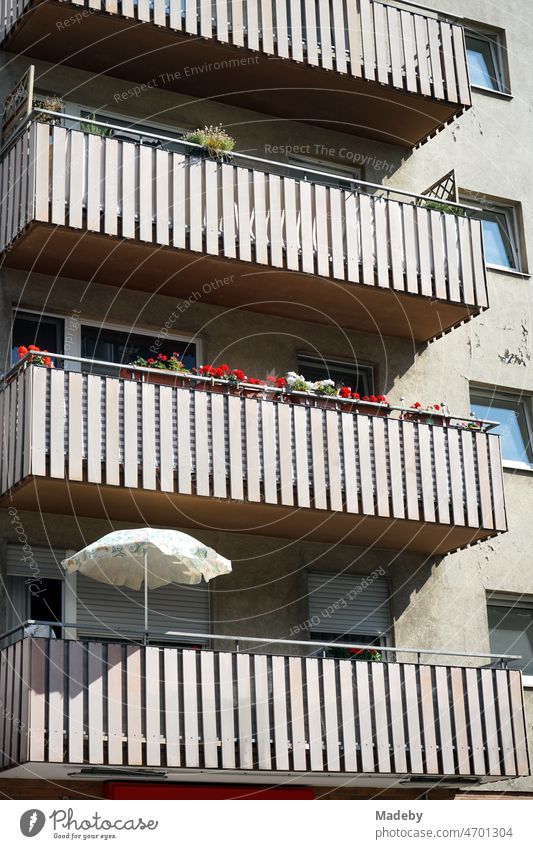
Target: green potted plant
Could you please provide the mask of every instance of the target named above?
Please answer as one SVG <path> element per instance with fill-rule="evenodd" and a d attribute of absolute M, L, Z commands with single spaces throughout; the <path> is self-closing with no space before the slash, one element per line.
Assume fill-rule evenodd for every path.
<path fill-rule="evenodd" d="M 235 140 L 223 129 L 222 125 L 210 125 L 203 128 L 199 128 L 184 135 L 184 141 L 199 145 L 206 151 L 209 156 L 221 160 L 230 157 L 235 146 Z"/>
<path fill-rule="evenodd" d="M 337 405 L 337 390 L 334 381 L 330 379 L 323 379 L 325 380 L 320 380 L 311 385 L 311 391 L 317 396 L 316 400 L 316 406 L 327 409 L 336 409 Z"/>
<path fill-rule="evenodd" d="M 294 372 L 288 372 L 285 378 L 287 390 L 287 399 L 294 403 L 298 403 L 304 405 L 308 405 L 310 400 L 308 394 L 312 385 L 312 384 L 301 375 Z"/>
<path fill-rule="evenodd" d="M 136 366 L 137 369 L 121 367 L 120 372 L 120 377 L 145 382 L 163 385 L 182 386 L 187 383 L 187 377 L 191 373 L 182 363 L 176 351 L 170 356 L 160 353 L 154 358 L 137 357 L 129 366 Z M 149 371 L 138 371 L 139 367 Z"/>

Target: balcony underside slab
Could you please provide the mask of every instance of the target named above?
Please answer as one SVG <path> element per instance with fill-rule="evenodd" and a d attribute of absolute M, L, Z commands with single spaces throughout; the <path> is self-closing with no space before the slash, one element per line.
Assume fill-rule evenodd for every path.
<path fill-rule="evenodd" d="M 233 307 L 295 319 L 327 324 L 338 324 L 344 328 L 422 342 L 440 335 L 478 313 L 480 308 L 376 286 L 373 280 L 367 285 L 339 281 L 315 275 L 178 249 L 34 222 L 18 238 L 4 258 L 4 265 L 18 269 L 96 282 L 136 290 L 207 302 L 226 307 Z"/>
<path fill-rule="evenodd" d="M 206 97 L 275 116 L 317 124 L 331 129 L 411 148 L 457 116 L 459 106 L 330 70 L 316 68 L 306 64 L 220 43 L 213 39 L 200 38 L 146 23 L 126 20 L 118 16 L 92 11 L 74 26 L 65 27 L 64 22 L 76 14 L 78 7 L 67 8 L 64 3 L 47 2 L 35 5 L 11 34 L 5 46 L 11 52 L 110 76 L 159 88 L 167 88 L 195 98 Z M 40 78 L 40 85 L 46 88 L 46 72 Z M 65 41 L 68 37 L 69 51 L 65 57 Z M 116 91 L 122 95 L 124 86 Z"/>
<path fill-rule="evenodd" d="M 494 536 L 494 532 L 480 529 L 356 514 L 339 513 L 311 508 L 294 508 L 268 504 L 256 504 L 234 500 L 101 485 L 28 476 L 0 501 L 1 506 L 46 513 L 111 519 L 118 521 L 250 534 L 281 538 L 348 544 L 388 550 L 402 550 L 438 556 Z"/>

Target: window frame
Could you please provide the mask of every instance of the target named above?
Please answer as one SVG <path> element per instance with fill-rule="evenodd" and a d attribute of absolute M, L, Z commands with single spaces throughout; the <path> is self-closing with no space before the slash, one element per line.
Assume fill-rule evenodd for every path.
<path fill-rule="evenodd" d="M 467 25 L 464 30 L 465 38 L 465 49 L 467 56 L 467 66 L 471 88 L 478 91 L 495 95 L 511 96 L 507 63 L 505 58 L 504 33 L 499 31 L 481 27 Z M 469 37 L 487 45 L 489 50 L 495 73 L 495 81 L 498 85 L 498 88 L 484 86 L 471 82 L 470 77 L 470 69 L 468 66 L 468 41 Z"/>
<path fill-rule="evenodd" d="M 473 403 L 473 397 L 476 393 L 481 396 L 485 395 L 491 404 L 500 400 L 507 403 L 512 402 L 522 406 L 527 431 L 528 441 L 525 446 L 526 452 L 531 458 L 529 462 L 509 459 L 505 458 L 502 453 L 502 463 L 503 467 L 513 469 L 527 471 L 533 471 L 533 395 L 519 391 L 515 391 L 509 389 L 472 384 L 469 386 L 470 391 L 469 400 L 471 407 Z"/>
<path fill-rule="evenodd" d="M 530 610 L 533 624 L 533 595 L 527 594 L 517 594 L 498 592 L 492 592 L 488 591 L 486 595 L 487 628 L 490 644 L 491 632 L 489 621 L 489 607 L 496 607 L 505 608 L 509 610 L 516 609 Z M 510 667 L 513 668 L 519 668 L 523 675 L 525 685 L 529 687 L 533 687 L 533 673 L 523 673 L 521 667 Z M 531 658 L 528 663 L 533 662 L 533 645 L 532 650 Z M 511 651 L 508 653 L 512 654 L 515 652 Z M 492 644 L 490 648 L 492 653 Z"/>
<path fill-rule="evenodd" d="M 482 222 L 482 236 L 484 237 L 483 229 L 484 213 L 492 213 L 505 216 L 508 240 L 513 257 L 514 267 L 488 262 L 485 258 L 485 267 L 490 270 L 494 270 L 510 274 L 528 275 L 521 216 L 519 212 L 520 203 L 502 200 L 486 197 L 486 205 L 491 207 L 486 208 L 472 197 L 468 191 L 461 191 L 459 195 L 459 203 L 463 202 L 469 206 L 479 209 L 479 215 L 473 216 Z"/>
<path fill-rule="evenodd" d="M 316 365 L 334 369 L 337 366 L 341 368 L 351 369 L 355 370 L 359 369 L 366 370 L 368 376 L 366 382 L 368 389 L 362 394 L 369 395 L 374 394 L 377 383 L 376 366 L 368 362 L 363 362 L 356 364 L 340 358 L 325 356 L 319 356 L 315 354 L 310 354 L 304 351 L 297 351 L 297 364 L 298 374 L 302 368 L 302 372 L 305 376 L 305 366 L 301 366 L 302 360 L 315 361 Z M 327 374 L 322 378 L 327 380 Z"/>
<path fill-rule="evenodd" d="M 81 312 L 75 319 L 75 326 L 71 333 L 71 356 L 81 358 L 81 328 L 85 325 L 102 328 L 118 332 L 145 335 L 153 339 L 158 338 L 156 330 L 138 327 L 133 330 L 130 325 L 111 322 L 105 322 L 82 318 Z M 45 312 L 20 306 L 12 305 L 12 319 L 10 333 L 10 352 L 13 347 L 13 322 L 16 312 L 28 313 L 44 318 L 51 318 L 63 321 L 63 349 L 67 336 L 69 320 L 73 320 L 73 315 L 50 312 Z M 204 349 L 204 340 L 192 333 L 183 332 L 179 334 L 171 333 L 165 334 L 165 339 L 196 344 L 198 364 L 203 363 Z M 65 361 L 65 370 L 78 370 L 79 363 Z"/>

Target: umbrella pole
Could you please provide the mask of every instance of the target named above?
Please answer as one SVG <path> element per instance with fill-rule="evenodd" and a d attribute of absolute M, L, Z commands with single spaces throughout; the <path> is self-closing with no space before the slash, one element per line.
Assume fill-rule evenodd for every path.
<path fill-rule="evenodd" d="M 148 557 L 147 546 L 144 552 L 144 622 L 145 640 L 145 644 L 147 643 L 148 631 Z"/>

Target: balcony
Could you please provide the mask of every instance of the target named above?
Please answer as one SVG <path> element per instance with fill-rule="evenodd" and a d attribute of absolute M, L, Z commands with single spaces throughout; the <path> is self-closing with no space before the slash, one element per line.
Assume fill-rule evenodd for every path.
<path fill-rule="evenodd" d="M 161 140 L 144 133 L 140 144 L 36 121 L 20 133 L 0 159 L 3 201 L 0 220 L 0 246 L 6 266 L 210 302 L 397 337 L 426 342 L 477 314 L 489 306 L 480 220 L 430 208 L 432 200 L 349 180 L 342 186 L 331 185 L 332 175 L 319 175 L 312 182 L 303 178 L 302 169 L 272 164 L 267 172 L 264 161 L 236 155 L 229 164 L 205 157 L 197 147 L 165 140 L 175 150 L 160 148 Z M 392 192 L 403 200 L 391 200 Z"/>
<path fill-rule="evenodd" d="M 428 10 L 426 14 L 403 3 L 386 5 L 376 0 L 359 0 L 346 4 L 332 0 L 320 0 L 312 3 L 274 0 L 260 4 L 253 0 L 122 0 L 119 11 L 117 0 L 66 0 L 59 2 L 0 0 L 1 41 L 7 51 L 161 88 L 167 88 L 195 97 L 209 97 L 264 113 L 307 122 L 411 148 L 444 127 L 471 105 L 463 27 Z"/>
<path fill-rule="evenodd" d="M 284 394 L 275 399 L 247 397 L 245 388 L 236 393 L 215 385 L 207 389 L 158 385 L 143 380 L 97 374 L 105 365 L 85 361 L 74 371 L 23 364 L 12 371 L 0 395 L 0 411 L 4 424 L 0 481 L 0 502 L 24 509 L 177 526 L 201 527 L 298 539 L 303 538 L 441 555 L 507 530 L 499 439 L 494 433 L 462 428 L 451 418 L 448 426 L 409 420 L 396 408 L 387 417 L 291 403 Z M 128 369 L 130 376 L 142 379 L 143 370 Z M 74 358 L 54 356 L 56 365 Z"/>
<path fill-rule="evenodd" d="M 352 783 L 374 786 L 397 785 L 398 780 L 412 777 L 416 782 L 454 784 L 495 780 L 529 774 L 521 672 L 504 669 L 362 661 L 152 646 L 94 640 L 34 639 L 24 638 L 2 650 L 0 664 L 0 699 L 8 722 L 0 724 L 0 767 L 13 777 L 75 777 L 80 774 L 103 779 L 123 767 L 146 768 L 145 777 L 179 779 L 209 770 L 204 780 L 222 780 L 229 775 L 276 782 L 290 775 L 305 782 Z"/>

